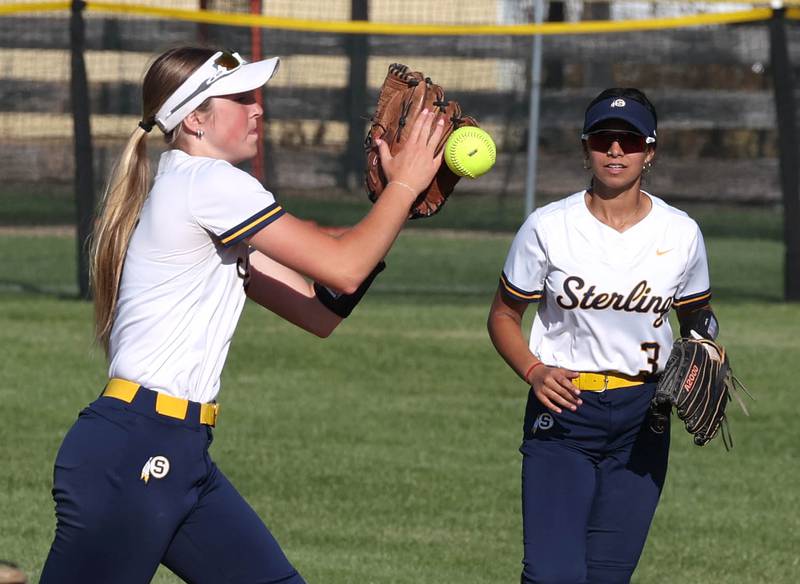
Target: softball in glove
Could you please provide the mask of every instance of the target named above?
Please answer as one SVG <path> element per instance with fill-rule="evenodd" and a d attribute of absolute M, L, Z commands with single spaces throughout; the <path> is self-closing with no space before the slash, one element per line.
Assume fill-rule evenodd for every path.
<path fill-rule="evenodd" d="M 365 141 L 366 159 L 365 183 L 369 198 L 374 202 L 380 197 L 388 182 L 380 163 L 380 157 L 374 141 L 379 138 L 386 142 L 392 155 L 400 151 L 407 140 L 416 119 L 424 109 L 441 112 L 445 117 L 445 128 L 435 152 L 440 152 L 452 132 L 461 126 L 478 126 L 472 117 L 463 115 L 459 103 L 445 99 L 444 90 L 420 72 L 412 71 L 405 65 L 395 63 L 390 66 L 380 91 L 376 110 L 371 119 L 371 125 Z M 440 210 L 453 190 L 460 177 L 443 164 L 428 187 L 422 192 L 412 206 L 409 217 L 413 219 L 432 216 Z"/>

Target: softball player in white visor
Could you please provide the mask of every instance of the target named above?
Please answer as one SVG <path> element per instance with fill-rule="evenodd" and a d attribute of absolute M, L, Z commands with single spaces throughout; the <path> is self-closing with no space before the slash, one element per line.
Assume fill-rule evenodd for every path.
<path fill-rule="evenodd" d="M 220 376 L 246 296 L 311 333 L 325 338 L 348 315 L 383 266 L 383 259 L 405 222 L 412 202 L 431 181 L 442 160 L 433 152 L 444 127 L 432 112 L 419 118 L 404 149 L 392 157 L 384 143 L 377 145 L 389 182 L 385 193 L 358 225 L 336 236 L 290 215 L 256 179 L 234 166 L 257 154 L 257 123 L 263 112 L 254 94 L 278 69 L 278 58 L 248 64 L 238 54 L 184 46 L 160 55 L 148 69 L 143 82 L 143 117 L 124 149 L 108 187 L 93 241 L 92 275 L 97 337 L 109 357 L 109 380 L 98 399 L 85 408 L 65 438 L 55 462 L 56 533 L 40 582 L 48 584 L 90 583 L 143 584 L 150 581 L 160 562 L 189 583 L 296 584 L 304 582 L 261 520 L 214 463 L 208 452 L 219 411 Z M 161 158 L 150 185 L 145 138 L 157 125 L 170 147 Z"/>

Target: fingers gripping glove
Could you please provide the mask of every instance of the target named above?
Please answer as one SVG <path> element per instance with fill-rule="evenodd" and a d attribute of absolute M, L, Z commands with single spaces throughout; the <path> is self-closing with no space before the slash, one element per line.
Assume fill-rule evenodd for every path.
<path fill-rule="evenodd" d="M 365 141 L 365 149 L 367 154 L 365 180 L 369 198 L 373 203 L 380 197 L 388 182 L 381 166 L 379 154 L 374 141 L 379 138 L 386 142 L 392 155 L 402 150 L 415 121 L 424 109 L 441 112 L 444 117 L 445 127 L 436 149 L 437 154 L 442 150 L 450 134 L 460 126 L 477 126 L 476 120 L 463 114 L 458 102 L 445 100 L 444 90 L 421 73 L 410 71 L 407 66 L 395 63 L 391 65 L 380 91 L 376 110 L 371 119 L 371 126 Z M 412 206 L 408 218 L 413 219 L 432 216 L 440 210 L 460 178 L 443 163 L 429 186 L 421 193 Z"/>
<path fill-rule="evenodd" d="M 700 446 L 707 444 L 721 428 L 726 448 L 731 448 L 732 442 L 726 424 L 726 408 L 731 396 L 735 397 L 745 413 L 749 414 L 737 391 L 742 390 L 749 396 L 746 389 L 732 373 L 725 349 L 713 341 L 705 339 L 681 338 L 675 341 L 663 373 L 657 385 L 651 407 L 651 426 L 655 432 L 663 432 L 666 426 L 666 418 L 674 405 L 678 418 L 684 422 L 687 431 L 693 435 L 694 443 Z"/>

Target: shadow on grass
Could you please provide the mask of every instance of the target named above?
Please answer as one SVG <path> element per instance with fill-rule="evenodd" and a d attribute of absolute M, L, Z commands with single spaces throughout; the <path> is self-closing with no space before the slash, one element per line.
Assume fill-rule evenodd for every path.
<path fill-rule="evenodd" d="M 61 289 L 33 284 L 29 282 L 0 279 L 0 294 L 9 295 L 18 294 L 52 298 L 58 300 L 84 301 L 85 299 L 81 298 L 77 291 L 73 290 Z"/>
<path fill-rule="evenodd" d="M 698 222 L 706 238 L 713 237 L 754 239 L 783 241 L 783 212 L 781 204 L 747 205 L 731 203 L 702 203 L 686 200 L 672 200 L 667 197 L 667 202 L 686 212 Z M 515 233 L 524 220 L 524 203 L 522 195 L 499 196 L 492 193 L 460 195 L 451 198 L 443 212 L 430 219 L 412 222 L 413 229 L 459 229 Z M 31 225 L 72 225 L 75 219 L 74 202 L 70 186 L 4 186 L 0 193 L 0 225 L 20 226 Z M 283 205 L 290 213 L 326 226 L 342 226 L 355 225 L 369 210 L 372 206 L 361 193 L 341 192 L 330 198 L 314 197 L 302 192 L 288 192 L 280 199 Z M 557 198 L 539 193 L 536 206 L 541 206 L 553 201 Z"/>
<path fill-rule="evenodd" d="M 769 290 L 744 290 L 733 287 L 721 286 L 714 286 L 712 290 L 713 294 L 712 304 L 715 302 L 723 302 L 729 304 L 748 303 L 755 302 L 767 304 L 781 304 L 786 302 L 781 293 L 777 293 Z"/>

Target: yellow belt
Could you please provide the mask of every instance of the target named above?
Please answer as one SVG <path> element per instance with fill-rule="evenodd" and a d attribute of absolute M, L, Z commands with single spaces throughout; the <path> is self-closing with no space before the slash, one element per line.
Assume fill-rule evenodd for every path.
<path fill-rule="evenodd" d="M 599 392 L 643 384 L 646 380 L 644 375 L 634 376 L 630 376 L 619 373 L 593 373 L 581 372 L 577 378 L 571 381 L 580 391 L 595 391 Z"/>
<path fill-rule="evenodd" d="M 166 416 L 182 420 L 186 419 L 189 404 L 188 400 L 157 392 L 155 409 L 159 413 Z M 117 378 L 111 378 L 102 395 L 118 399 L 130 404 L 141 386 L 134 382 Z M 202 403 L 200 407 L 200 423 L 214 427 L 219 413 L 219 403 Z"/>

